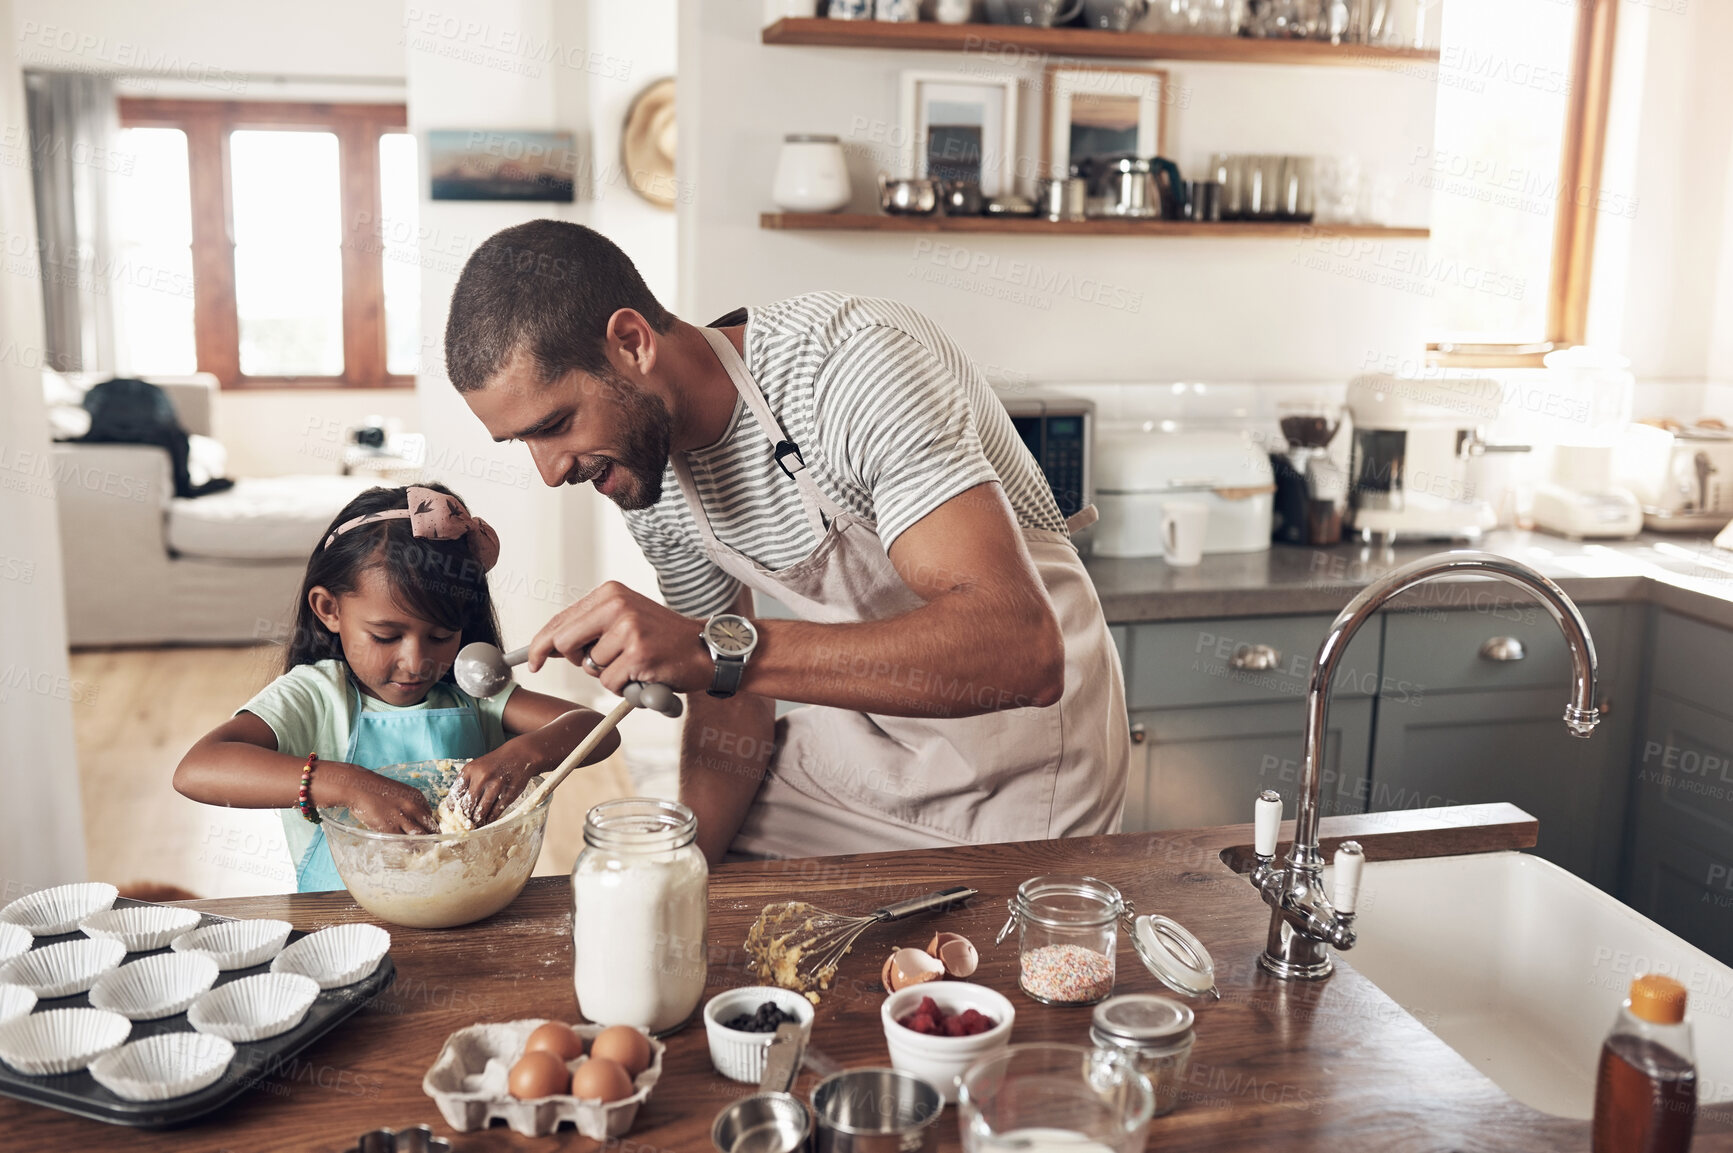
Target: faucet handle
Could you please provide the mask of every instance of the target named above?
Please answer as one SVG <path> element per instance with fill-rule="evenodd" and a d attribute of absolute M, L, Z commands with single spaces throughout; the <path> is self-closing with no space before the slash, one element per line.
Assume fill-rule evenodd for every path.
<path fill-rule="evenodd" d="M 1260 793 L 1255 803 L 1254 828 L 1254 851 L 1260 857 L 1273 857 L 1276 851 L 1280 824 L 1283 812 L 1283 804 L 1278 792 L 1266 788 Z"/>
<path fill-rule="evenodd" d="M 1333 856 L 1332 863 L 1335 873 L 1333 898 L 1332 902 L 1338 913 L 1353 914 L 1357 903 L 1364 860 L 1363 850 L 1358 842 L 1350 840 L 1342 843 Z"/>

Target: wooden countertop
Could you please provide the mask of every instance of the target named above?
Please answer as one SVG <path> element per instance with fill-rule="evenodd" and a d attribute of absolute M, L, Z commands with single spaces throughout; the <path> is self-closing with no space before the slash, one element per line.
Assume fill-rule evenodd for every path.
<path fill-rule="evenodd" d="M 850 913 L 961 882 L 982 890 L 966 910 L 867 932 L 818 1008 L 812 1046 L 844 1066 L 889 1064 L 879 1019 L 878 963 L 894 944 L 923 944 L 937 921 L 974 939 L 983 954 L 977 980 L 1017 1000 L 1014 1040 L 1087 1043 L 1089 1009 L 1044 1007 L 1016 991 L 1014 946 L 992 944 L 1017 883 L 1041 872 L 1089 873 L 1116 883 L 1142 910 L 1172 914 L 1210 946 L 1218 967 L 1220 1002 L 1195 1001 L 1197 1038 L 1182 1106 L 1152 1124 L 1149 1147 L 1195 1150 L 1588 1150 L 1588 1123 L 1545 1116 L 1513 1101 L 1353 969 L 1349 952 L 1327 982 L 1277 982 L 1254 964 L 1269 920 L 1261 898 L 1223 860 L 1243 861 L 1251 827 L 1237 827 L 720 866 L 712 875 L 710 891 L 711 992 L 747 982 L 739 942 L 765 902 L 798 897 Z M 397 982 L 370 1006 L 219 1113 L 190 1127 L 162 1132 L 129 1131 L 0 1098 L 0 1144 L 13 1153 L 120 1147 L 138 1153 L 156 1150 L 343 1151 L 366 1129 L 429 1123 L 459 1150 L 593 1150 L 601 1146 L 570 1131 L 529 1139 L 501 1127 L 454 1135 L 420 1086 L 448 1033 L 478 1021 L 542 1017 L 575 1020 L 567 881 L 535 879 L 511 908 L 481 924 L 441 932 L 392 928 Z M 1373 860 L 1523 848 L 1534 844 L 1536 823 L 1511 805 L 1485 805 L 1324 819 L 1325 839 L 1359 838 Z M 607 1146 L 617 1153 L 706 1151 L 712 1118 L 729 1101 L 752 1091 L 713 1072 L 701 1023 L 696 1021 L 669 1039 L 663 1078 L 629 1134 Z M 198 901 L 195 906 L 226 915 L 282 917 L 302 929 L 371 918 L 341 894 Z M 1117 992 L 1162 991 L 1122 940 Z M 1733 1121 L 1700 1115 L 1697 1153 L 1733 1149 Z M 954 1110 L 938 1122 L 939 1149 L 959 1148 Z M 807 1072 L 796 1089 L 804 1095 L 815 1079 Z"/>

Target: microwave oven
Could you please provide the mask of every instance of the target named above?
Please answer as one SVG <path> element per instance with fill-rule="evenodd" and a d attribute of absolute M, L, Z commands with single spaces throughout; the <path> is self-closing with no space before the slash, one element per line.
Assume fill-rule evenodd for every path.
<path fill-rule="evenodd" d="M 1095 405 L 1087 399 L 1030 394 L 999 395 L 1020 438 L 1031 453 L 1050 486 L 1062 516 L 1068 518 L 1093 502 L 1093 469 Z"/>

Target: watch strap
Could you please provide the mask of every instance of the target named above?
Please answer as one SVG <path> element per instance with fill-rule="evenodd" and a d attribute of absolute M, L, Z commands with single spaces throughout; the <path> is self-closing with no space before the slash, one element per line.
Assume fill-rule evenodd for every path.
<path fill-rule="evenodd" d="M 744 659 L 714 656 L 715 669 L 712 685 L 708 692 L 710 696 L 721 698 L 731 697 L 737 692 L 742 679 L 746 663 Z"/>

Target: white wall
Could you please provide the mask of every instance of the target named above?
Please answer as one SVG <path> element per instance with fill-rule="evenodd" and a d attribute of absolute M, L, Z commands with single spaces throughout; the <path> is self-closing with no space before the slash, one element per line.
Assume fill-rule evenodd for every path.
<path fill-rule="evenodd" d="M 603 230 L 631 255 L 654 290 L 672 293 L 674 217 L 640 202 L 618 176 L 618 123 L 633 95 L 649 80 L 673 70 L 672 0 L 633 5 L 576 3 L 571 0 L 463 0 L 442 4 L 442 15 L 483 25 L 482 45 L 530 40 L 563 44 L 567 62 L 525 68 L 522 58 L 494 47 L 455 52 L 441 25 L 409 24 L 407 58 L 410 128 L 419 135 L 431 128 L 502 129 L 574 129 L 582 152 L 589 149 L 595 184 L 573 204 L 421 202 L 424 364 L 416 388 L 431 453 L 462 463 L 444 478 L 501 532 L 503 553 L 492 582 L 508 644 L 522 643 L 551 616 L 603 579 L 620 579 L 653 595 L 654 577 L 625 533 L 619 511 L 588 489 L 544 488 L 523 445 L 495 445 L 444 376 L 442 354 L 448 303 L 464 258 L 494 231 L 537 217 L 571 220 Z M 674 729 L 663 718 L 638 714 L 626 729 L 629 760 L 635 749 L 649 751 L 653 759 L 672 745 Z M 595 682 L 561 663 L 521 681 L 588 700 Z"/>
<path fill-rule="evenodd" d="M 255 0 L 14 0 L 12 6 L 16 48 L 23 67 L 119 73 L 153 78 L 165 84 L 188 82 L 204 86 L 214 98 L 255 97 L 271 77 L 402 78 L 402 4 L 390 0 Z"/>
<path fill-rule="evenodd" d="M 1598 219 L 1589 341 L 1623 349 L 1639 378 L 1661 381 L 1733 381 L 1733 73 L 1724 60 L 1733 43 L 1733 4 L 1709 3 L 1671 6 L 1620 4 L 1615 74 L 1603 186 L 1632 189 L 1638 203 L 1631 216 L 1603 215 Z"/>
<path fill-rule="evenodd" d="M 762 232 L 757 215 L 773 209 L 768 192 L 781 138 L 787 132 L 837 133 L 849 154 L 857 210 L 871 210 L 873 173 L 895 169 L 900 71 L 912 68 L 1021 79 L 1020 153 L 1037 158 L 1040 109 L 1033 95 L 1045 59 L 1023 62 L 993 53 L 927 53 L 762 46 L 757 5 L 684 0 L 681 4 L 681 179 L 696 181 L 695 198 L 682 209 L 680 311 L 700 323 L 734 306 L 819 288 L 896 297 L 926 311 L 994 375 L 1049 380 L 1256 379 L 1345 379 L 1377 353 L 1423 347 L 1425 296 L 1364 283 L 1354 273 L 1391 267 L 1415 250 L 1415 242 L 1382 242 L 1344 254 L 1295 240 L 939 237 L 863 234 Z M 1392 224 L 1425 224 L 1429 194 L 1413 181 L 1415 155 L 1431 143 L 1435 93 L 1431 76 L 1372 70 L 1173 63 L 1165 64 L 1175 94 L 1164 152 L 1192 171 L 1214 150 L 1352 154 L 1389 186 Z M 1018 297 L 1023 260 L 1078 288 Z"/>
<path fill-rule="evenodd" d="M 0 525 L 6 526 L 0 542 L 0 790 L 12 819 L 0 841 L 0 902 L 45 885 L 83 879 L 86 860 L 71 709 L 94 687 L 75 684 L 69 678 L 60 546 L 54 482 L 47 464 L 48 436 L 40 373 L 43 327 L 39 289 L 33 266 L 22 271 L 9 262 L 0 278 L 0 342 L 15 352 L 0 359 Z M 0 165 L 0 227 L 11 233 L 35 234 L 30 177 L 26 167 Z M 13 54 L 0 54 L 0 124 L 23 127 L 25 120 L 22 80 Z M 10 0 L 0 0 L 0 26 L 10 26 Z"/>

